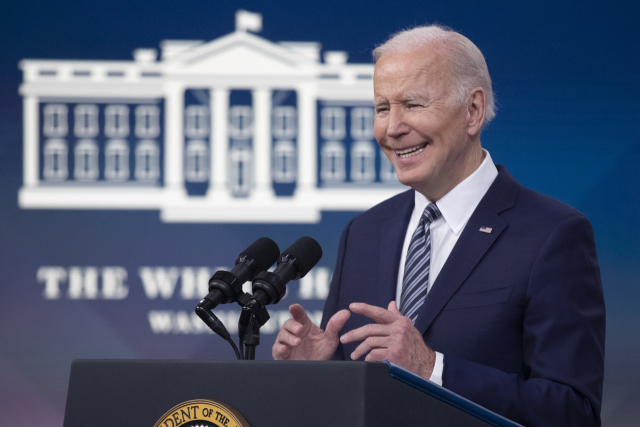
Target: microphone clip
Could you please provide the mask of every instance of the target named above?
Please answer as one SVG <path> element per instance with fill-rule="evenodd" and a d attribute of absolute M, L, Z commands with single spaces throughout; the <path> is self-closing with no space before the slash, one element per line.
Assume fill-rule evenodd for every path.
<path fill-rule="evenodd" d="M 247 293 L 243 293 L 240 297 L 239 295 L 237 302 L 242 308 L 239 324 L 242 323 L 249 324 L 245 317 L 255 316 L 255 317 L 260 328 L 271 318 L 265 306 L 261 306 L 253 297 L 252 295 Z"/>

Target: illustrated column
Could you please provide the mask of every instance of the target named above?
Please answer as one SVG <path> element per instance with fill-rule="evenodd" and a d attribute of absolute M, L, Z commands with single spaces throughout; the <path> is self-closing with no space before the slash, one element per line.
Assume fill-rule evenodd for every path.
<path fill-rule="evenodd" d="M 255 192 L 251 195 L 257 199 L 274 199 L 275 195 L 272 184 L 271 173 L 272 142 L 271 129 L 271 90 L 265 89 L 254 89 L 252 93 L 254 109 L 254 135 L 255 177 Z"/>
<path fill-rule="evenodd" d="M 295 195 L 297 197 L 305 197 L 312 196 L 316 192 L 317 184 L 317 164 L 316 160 L 317 150 L 317 133 L 316 124 L 317 104 L 316 89 L 314 85 L 308 84 L 301 84 L 297 88 L 299 123 L 299 132 L 298 151 L 299 155 L 298 172 L 298 183 Z"/>
<path fill-rule="evenodd" d="M 40 125 L 39 118 L 38 98 L 34 96 L 25 96 L 23 100 L 23 124 L 24 134 L 23 177 L 25 187 L 34 187 L 38 185 L 39 179 L 39 137 L 38 139 Z"/>
<path fill-rule="evenodd" d="M 230 199 L 229 195 L 227 166 L 228 164 L 228 148 L 229 146 L 228 131 L 229 90 L 225 88 L 215 88 L 211 90 L 210 103 L 212 118 L 212 130 L 210 138 L 211 166 L 210 182 L 209 191 L 206 197 L 214 199 L 217 202 Z"/>
<path fill-rule="evenodd" d="M 165 186 L 168 191 L 175 194 L 184 194 L 183 156 L 184 138 L 183 134 L 184 122 L 184 85 L 180 82 L 170 82 L 165 83 L 166 98 L 165 135 Z"/>

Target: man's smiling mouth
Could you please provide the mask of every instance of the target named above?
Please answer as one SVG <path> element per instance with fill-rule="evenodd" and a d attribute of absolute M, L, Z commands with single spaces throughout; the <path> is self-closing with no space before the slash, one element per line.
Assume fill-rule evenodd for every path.
<path fill-rule="evenodd" d="M 394 151 L 398 157 L 402 158 L 406 158 L 414 156 L 418 154 L 423 151 L 427 144 L 426 143 L 421 145 L 409 148 L 402 150 L 394 150 Z"/>

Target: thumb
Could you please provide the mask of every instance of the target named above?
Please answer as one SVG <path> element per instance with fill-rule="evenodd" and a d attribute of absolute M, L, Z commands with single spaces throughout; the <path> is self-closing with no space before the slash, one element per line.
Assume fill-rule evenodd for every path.
<path fill-rule="evenodd" d="M 395 301 L 391 301 L 388 306 L 388 311 L 392 312 L 392 313 L 401 315 L 397 306 L 397 304 Z"/>
<path fill-rule="evenodd" d="M 325 331 L 326 335 L 328 339 L 337 339 L 338 334 L 343 327 L 350 316 L 351 312 L 345 309 L 338 312 L 333 315 L 328 322 Z"/>

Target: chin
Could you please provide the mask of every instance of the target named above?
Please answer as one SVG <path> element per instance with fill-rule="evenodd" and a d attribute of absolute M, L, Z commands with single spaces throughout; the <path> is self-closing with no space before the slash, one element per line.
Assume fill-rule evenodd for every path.
<path fill-rule="evenodd" d="M 401 174 L 402 175 L 397 175 L 399 180 L 401 184 L 414 188 L 414 189 L 420 185 L 422 181 L 419 179 L 415 177 L 408 176 Z"/>

